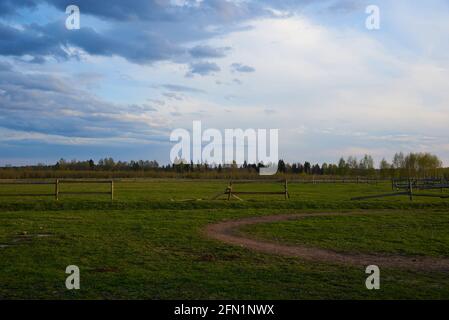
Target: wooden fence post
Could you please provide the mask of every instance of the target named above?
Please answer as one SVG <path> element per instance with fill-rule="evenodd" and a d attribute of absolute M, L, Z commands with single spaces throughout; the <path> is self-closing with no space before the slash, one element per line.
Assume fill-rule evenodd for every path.
<path fill-rule="evenodd" d="M 111 201 L 115 200 L 114 199 L 114 182 L 112 179 L 110 183 L 111 191 Z"/>
<path fill-rule="evenodd" d="M 232 181 L 229 182 L 228 191 L 228 199 L 226 200 L 230 201 L 232 193 Z"/>
<path fill-rule="evenodd" d="M 56 179 L 55 184 L 55 199 L 58 200 L 59 200 L 59 179 Z"/>
<path fill-rule="evenodd" d="M 289 196 L 288 192 L 288 188 L 287 179 L 285 179 L 284 190 L 285 188 L 285 200 L 288 200 Z"/>
<path fill-rule="evenodd" d="M 413 192 L 412 181 L 409 177 L 409 193 L 410 201 L 413 201 Z"/>

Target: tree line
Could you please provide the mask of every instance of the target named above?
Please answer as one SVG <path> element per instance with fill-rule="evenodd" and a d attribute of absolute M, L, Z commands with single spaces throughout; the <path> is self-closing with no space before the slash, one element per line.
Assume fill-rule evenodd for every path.
<path fill-rule="evenodd" d="M 217 178 L 257 178 L 260 168 L 265 167 L 264 163 L 252 164 L 245 162 L 240 166 L 235 163 L 228 165 L 217 165 L 205 163 L 182 162 L 177 164 L 161 165 L 156 161 L 152 160 L 124 161 L 116 161 L 112 158 L 104 158 L 96 162 L 91 159 L 83 161 L 60 159 L 55 165 L 48 165 L 42 164 L 18 167 L 8 166 L 0 168 L 0 178 L 62 178 L 66 177 L 79 178 L 94 178 L 117 177 L 129 178 L 136 177 L 158 177 Z M 358 176 L 376 178 L 409 177 L 444 177 L 449 178 L 449 169 L 442 166 L 442 161 L 435 155 L 428 153 L 413 153 L 405 154 L 401 152 L 395 154 L 391 162 L 384 159 L 376 166 L 372 156 L 366 155 L 359 159 L 355 156 L 341 157 L 337 163 L 312 163 L 308 161 L 288 163 L 281 159 L 278 163 L 278 175 L 307 178 L 312 176 L 347 177 Z"/>
<path fill-rule="evenodd" d="M 377 168 L 371 155 L 366 155 L 359 160 L 355 156 L 350 156 L 346 159 L 342 157 L 337 164 L 330 164 L 324 163 L 320 166 L 319 164 L 312 165 L 308 162 L 302 163 L 285 164 L 281 159 L 279 162 L 279 171 L 303 174 L 338 176 L 368 176 L 395 177 L 431 177 L 444 175 L 448 170 L 443 168 L 442 161 L 435 155 L 428 153 L 410 153 L 406 155 L 401 152 L 395 154 L 391 162 L 387 161 L 385 158 L 381 160 Z"/>

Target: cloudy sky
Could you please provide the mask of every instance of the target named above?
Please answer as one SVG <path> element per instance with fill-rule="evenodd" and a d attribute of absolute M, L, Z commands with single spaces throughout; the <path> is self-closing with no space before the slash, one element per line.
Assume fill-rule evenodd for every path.
<path fill-rule="evenodd" d="M 175 128 L 191 129 L 193 120 L 201 120 L 204 128 L 276 128 L 280 129 L 280 157 L 290 161 L 336 162 L 340 156 L 371 154 L 377 161 L 384 157 L 390 159 L 396 151 L 421 151 L 437 153 L 449 166 L 449 0 L 354 1 L 350 0 L 178 0 L 0 0 L 0 165 L 10 164 L 53 163 L 60 158 L 85 160 L 112 156 L 116 159 L 154 159 L 167 164 L 170 151 L 169 134 Z M 65 8 L 71 4 L 79 6 L 81 13 L 81 29 L 67 31 Z M 381 30 L 368 30 L 365 26 L 367 4 L 380 7 Z"/>

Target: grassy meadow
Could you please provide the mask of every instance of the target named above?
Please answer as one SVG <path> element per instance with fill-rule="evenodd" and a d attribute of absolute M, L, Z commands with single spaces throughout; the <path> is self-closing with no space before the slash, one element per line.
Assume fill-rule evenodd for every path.
<path fill-rule="evenodd" d="M 366 270 L 343 265 L 305 261 L 300 259 L 260 253 L 208 239 L 203 232 L 206 225 L 220 221 L 254 216 L 309 212 L 360 212 L 373 214 L 359 216 L 313 217 L 301 220 L 248 226 L 239 231 L 251 237 L 290 244 L 298 243 L 345 252 L 362 252 L 447 257 L 449 250 L 449 199 L 418 198 L 411 203 L 406 196 L 350 202 L 350 197 L 392 192 L 390 184 L 289 184 L 290 200 L 285 202 L 282 196 L 242 195 L 243 201 L 209 200 L 227 187 L 227 180 L 192 180 L 154 179 L 115 181 L 114 202 L 106 195 L 62 195 L 57 202 L 52 196 L 32 197 L 0 196 L 0 299 L 288 299 L 449 299 L 449 278 L 447 272 L 422 272 L 397 269 L 381 269 L 381 290 L 370 291 L 365 288 Z M 27 193 L 54 193 L 54 185 L 0 185 L 0 194 Z M 81 271 L 81 289 L 69 291 L 65 287 L 65 268 L 69 265 L 78 265 Z M 250 191 L 283 191 L 282 183 L 236 183 L 233 190 Z M 108 191 L 109 186 L 100 184 L 61 184 L 60 192 Z"/>

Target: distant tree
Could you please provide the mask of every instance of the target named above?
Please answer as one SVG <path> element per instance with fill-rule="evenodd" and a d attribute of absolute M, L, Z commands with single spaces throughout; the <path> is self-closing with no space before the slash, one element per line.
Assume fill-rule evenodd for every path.
<path fill-rule="evenodd" d="M 383 158 L 380 163 L 379 168 L 381 170 L 388 170 L 392 168 L 392 165 L 389 163 L 388 162 L 385 158 Z"/>
<path fill-rule="evenodd" d="M 311 165 L 310 163 L 306 161 L 304 164 L 304 173 L 309 174 L 311 174 Z"/>
<path fill-rule="evenodd" d="M 284 173 L 286 172 L 286 165 L 284 161 L 285 160 L 280 159 L 278 162 L 278 171 Z"/>
<path fill-rule="evenodd" d="M 327 163 L 323 163 L 321 167 L 322 174 L 326 175 L 329 174 L 329 165 Z"/>
<path fill-rule="evenodd" d="M 312 174 L 315 175 L 321 175 L 322 173 L 320 166 L 317 164 L 315 164 L 311 169 Z"/>
<path fill-rule="evenodd" d="M 404 163 L 405 161 L 405 166 L 410 175 L 430 176 L 434 175 L 436 176 L 438 168 L 441 168 L 442 164 L 441 160 L 436 156 L 429 153 L 409 153 L 405 158 Z"/>
<path fill-rule="evenodd" d="M 391 164 L 384 158 L 383 158 L 380 163 L 379 167 L 381 176 L 384 177 L 386 177 L 391 176 L 392 172 L 393 169 Z"/>
<path fill-rule="evenodd" d="M 356 157 L 350 156 L 347 159 L 346 164 L 347 162 L 347 167 L 350 169 L 358 169 L 359 167 L 359 165 Z"/>
<path fill-rule="evenodd" d="M 131 165 L 133 170 L 136 171 L 138 171 L 141 167 L 139 164 L 139 162 L 134 161 L 130 162 L 133 164 Z"/>
<path fill-rule="evenodd" d="M 392 166 L 396 169 L 403 169 L 406 167 L 405 162 L 405 158 L 403 153 L 401 151 L 400 153 L 396 153 L 394 156 Z"/>
<path fill-rule="evenodd" d="M 57 163 L 56 166 L 57 164 L 58 169 L 65 169 L 68 163 L 65 159 L 61 158 Z"/>
<path fill-rule="evenodd" d="M 296 163 L 293 163 L 292 166 L 292 173 L 297 174 L 298 172 L 298 168 Z"/>
<path fill-rule="evenodd" d="M 359 164 L 359 168 L 363 170 L 370 170 L 374 169 L 374 161 L 372 157 L 372 156 L 366 154 L 360 162 Z"/>
<path fill-rule="evenodd" d="M 330 164 L 328 168 L 328 174 L 331 175 L 337 175 L 338 173 L 339 168 L 338 167 L 336 164 Z"/>
<path fill-rule="evenodd" d="M 348 166 L 346 162 L 343 157 L 341 158 L 340 159 L 338 165 L 338 173 L 341 175 L 345 175 L 347 174 Z"/>

